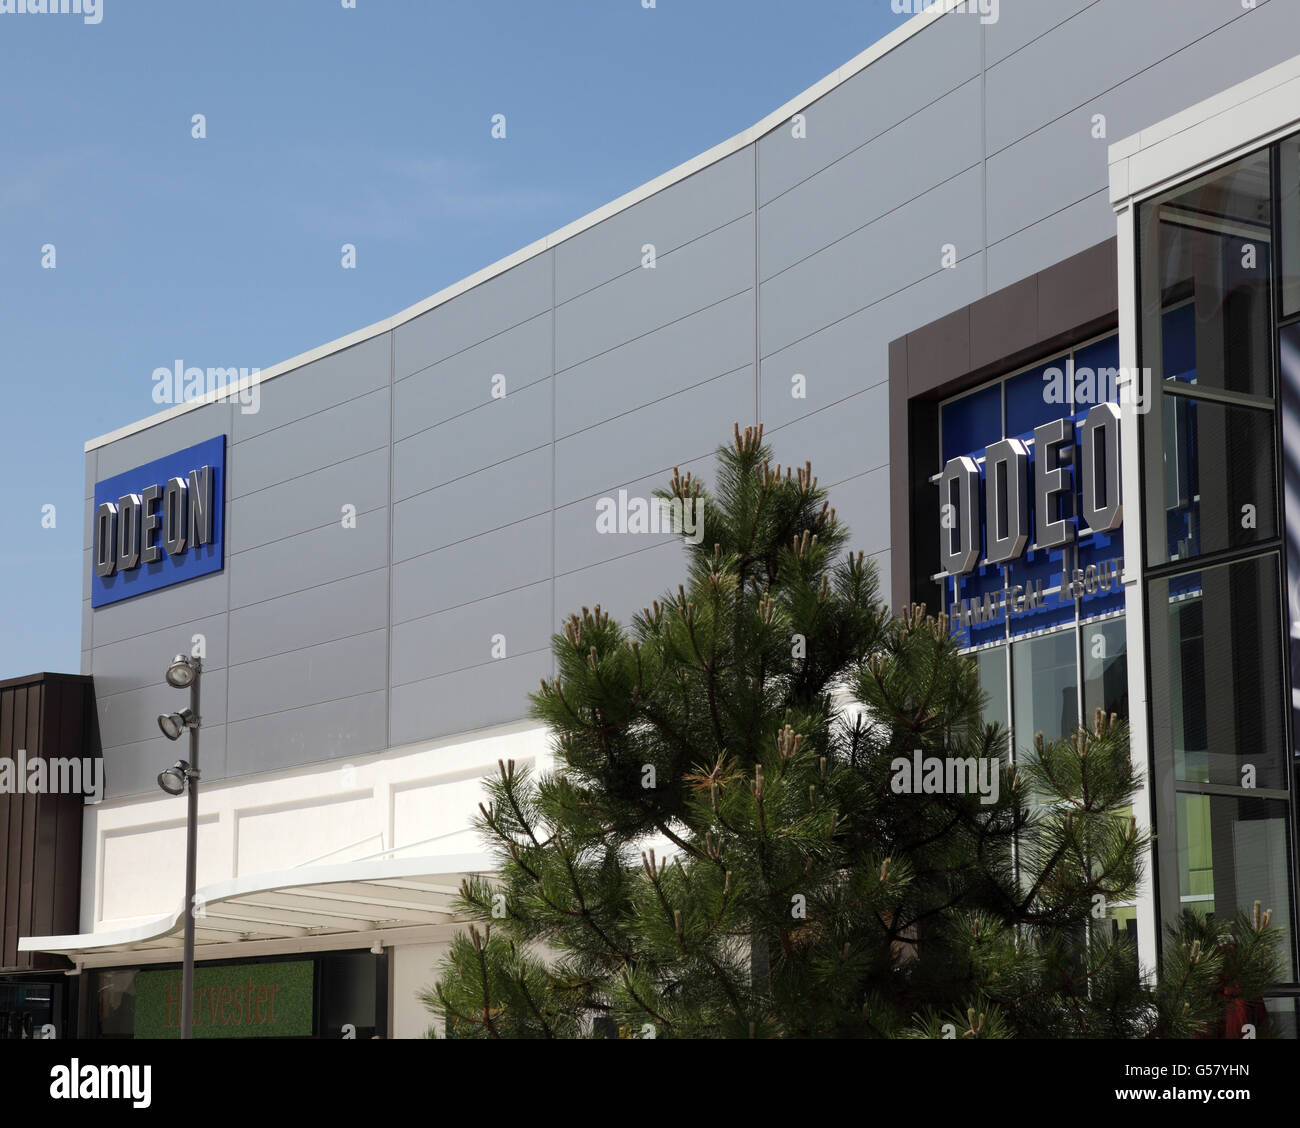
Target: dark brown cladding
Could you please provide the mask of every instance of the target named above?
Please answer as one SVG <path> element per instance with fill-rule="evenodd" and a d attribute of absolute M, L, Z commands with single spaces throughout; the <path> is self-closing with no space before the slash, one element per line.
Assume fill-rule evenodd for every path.
<path fill-rule="evenodd" d="M 937 471 L 938 405 L 941 400 L 1014 370 L 1049 358 L 1056 352 L 1114 328 L 1118 325 L 1117 244 L 1110 239 L 891 342 L 889 353 L 889 388 L 891 487 L 892 604 L 898 609 L 918 598 L 933 604 L 939 591 L 928 576 L 938 569 L 937 497 L 925 479 Z"/>
<path fill-rule="evenodd" d="M 79 932 L 81 850 L 84 797 L 80 794 L 20 793 L 8 786 L 0 790 L 0 972 L 68 968 L 64 957 L 18 951 L 19 937 Z M 0 755 L 16 767 L 21 750 L 29 764 L 38 759 L 98 759 L 99 753 L 91 677 L 43 673 L 0 682 Z"/>

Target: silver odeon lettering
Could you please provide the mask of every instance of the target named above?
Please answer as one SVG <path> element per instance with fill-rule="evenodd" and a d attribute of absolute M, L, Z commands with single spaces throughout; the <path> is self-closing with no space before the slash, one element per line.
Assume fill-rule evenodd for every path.
<path fill-rule="evenodd" d="M 1093 405 L 1079 429 L 1080 465 L 1079 482 L 1074 482 L 1075 428 L 1072 420 L 1058 419 L 1034 428 L 1033 520 L 1036 528 L 1035 549 L 1058 548 L 1072 543 L 1077 537 L 1113 531 L 1121 526 L 1123 515 L 1120 492 L 1119 406 L 1108 402 Z M 1028 446 L 1019 439 L 1004 439 L 986 448 L 984 502 L 986 518 L 984 564 L 1003 564 L 1022 556 L 1030 542 L 1031 515 L 1029 469 L 1031 460 Z M 979 524 L 980 500 L 980 470 L 974 459 L 963 455 L 950 459 L 937 479 L 940 492 L 940 577 L 971 573 L 981 562 Z M 1081 492 L 1078 533 L 1073 522 L 1076 487 Z"/>
<path fill-rule="evenodd" d="M 96 575 L 102 578 L 160 561 L 163 555 L 177 556 L 192 548 L 214 543 L 213 477 L 212 467 L 206 465 L 189 473 L 188 478 L 172 477 L 165 485 L 151 484 L 139 492 L 125 494 L 115 502 L 105 501 L 97 507 L 94 520 L 93 566 Z M 161 530 L 161 545 L 156 537 Z"/>

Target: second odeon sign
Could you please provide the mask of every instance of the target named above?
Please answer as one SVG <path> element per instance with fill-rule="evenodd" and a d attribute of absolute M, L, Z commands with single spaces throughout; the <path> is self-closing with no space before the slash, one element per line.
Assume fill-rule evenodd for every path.
<path fill-rule="evenodd" d="M 985 553 L 982 561 L 979 523 L 981 470 L 975 458 L 965 455 L 950 459 L 936 480 L 940 490 L 940 552 L 942 571 L 935 579 L 968 574 L 982 564 L 997 565 L 1018 559 L 1030 545 L 1031 489 L 1036 520 L 1034 549 L 1060 548 L 1089 535 L 1114 531 L 1122 524 L 1123 515 L 1120 497 L 1120 412 L 1117 404 L 1106 402 L 1093 406 L 1080 426 L 1076 448 L 1074 420 L 1057 419 L 1035 427 L 1032 485 L 1030 472 L 1031 456 L 1028 445 L 1019 438 L 1005 438 L 985 448 L 984 464 Z M 1076 449 L 1079 455 L 1079 483 L 1072 481 Z M 1073 507 L 1077 495 L 1081 505 Z"/>

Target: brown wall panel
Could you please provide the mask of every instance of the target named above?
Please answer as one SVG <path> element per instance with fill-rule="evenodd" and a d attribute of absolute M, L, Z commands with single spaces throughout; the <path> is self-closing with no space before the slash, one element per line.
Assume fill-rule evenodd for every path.
<path fill-rule="evenodd" d="M 27 795 L 22 806 L 21 856 L 19 863 L 19 885 L 18 914 L 15 922 L 14 957 L 17 961 L 17 938 L 33 925 L 35 889 L 34 873 L 36 858 L 37 820 L 42 795 Z M 44 755 L 42 735 L 42 710 L 45 688 L 42 683 L 29 688 L 26 695 L 25 726 L 22 746 L 29 763 L 34 755 Z"/>
<path fill-rule="evenodd" d="M 82 858 L 83 804 L 66 803 L 58 805 L 55 815 L 55 841 L 54 865 L 56 874 L 77 873 L 78 881 L 58 880 L 54 881 L 51 905 L 51 921 L 47 934 L 70 934 L 80 931 L 80 876 Z M 90 682 L 78 684 L 67 683 L 60 687 L 62 696 L 59 713 L 62 748 L 80 749 L 82 755 L 98 758 L 99 750 L 95 732 L 95 707 Z M 54 957 L 43 957 L 53 963 Z"/>
<path fill-rule="evenodd" d="M 5 879 L 3 892 L 4 910 L 4 929 L 0 945 L 0 966 L 15 966 L 21 880 L 22 844 L 22 829 L 27 797 L 10 790 L 9 795 L 9 815 L 3 868 Z M 6 714 L 5 724 L 6 746 L 3 754 L 15 762 L 18 750 L 25 744 L 28 686 L 16 687 L 3 703 Z"/>
<path fill-rule="evenodd" d="M 19 937 L 77 932 L 80 897 L 81 836 L 84 798 L 81 794 L 23 793 L 0 792 L 0 971 L 52 969 L 68 966 L 61 957 L 18 952 Z M 18 751 L 26 753 L 26 762 L 41 759 L 97 757 L 99 753 L 93 710 L 92 679 L 73 675 L 41 674 L 0 682 L 0 756 L 13 763 L 16 777 Z"/>
<path fill-rule="evenodd" d="M 0 791 L 0 967 L 8 966 L 8 922 L 10 918 L 8 902 L 8 860 L 10 856 L 9 841 L 9 829 L 13 810 L 18 797 Z M 0 690 L 0 757 L 12 757 L 13 708 L 11 695 Z"/>

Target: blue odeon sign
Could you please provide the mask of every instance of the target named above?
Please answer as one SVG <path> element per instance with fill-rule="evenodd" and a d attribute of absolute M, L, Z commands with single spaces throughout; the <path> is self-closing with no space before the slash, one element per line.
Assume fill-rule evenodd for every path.
<path fill-rule="evenodd" d="M 1058 418 L 1034 427 L 1032 447 L 1020 438 L 1005 438 L 987 447 L 981 460 L 967 454 L 950 458 L 936 479 L 940 493 L 940 581 L 952 581 L 948 610 L 955 629 L 974 633 L 984 625 L 1043 610 L 1051 602 L 1063 604 L 1113 590 L 1118 596 L 1122 557 L 1106 555 L 1123 518 L 1120 477 L 1120 408 L 1113 402 L 1101 402 L 1092 407 L 1079 425 L 1071 418 Z"/>
<path fill-rule="evenodd" d="M 99 607 L 221 570 L 224 564 L 225 439 L 222 435 L 95 483 L 94 498 L 91 607 Z"/>

